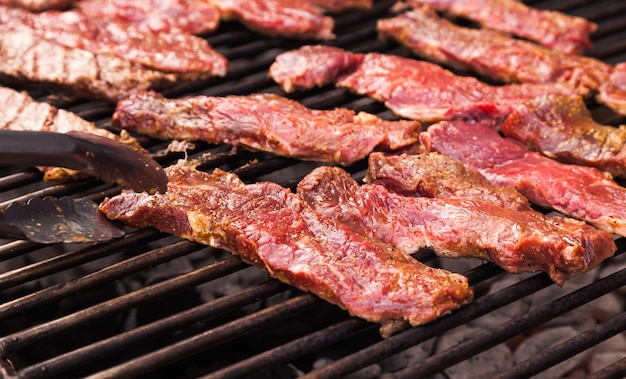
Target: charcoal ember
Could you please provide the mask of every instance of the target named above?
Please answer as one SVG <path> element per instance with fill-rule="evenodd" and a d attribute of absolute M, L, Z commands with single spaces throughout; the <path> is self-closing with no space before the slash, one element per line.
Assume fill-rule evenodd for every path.
<path fill-rule="evenodd" d="M 532 306 L 532 301 L 529 297 L 525 297 L 517 301 L 512 302 L 498 309 L 497 311 L 487 314 L 472 321 L 472 325 L 485 328 L 493 327 L 493 325 L 499 325 L 521 316 L 531 310 Z M 494 279 L 489 288 L 487 294 L 492 294 L 515 284 L 531 276 L 533 274 L 522 274 L 516 275 L 499 276 Z"/>
<path fill-rule="evenodd" d="M 516 364 L 533 358 L 552 347 L 568 339 L 577 336 L 578 332 L 575 328 L 568 326 L 560 326 L 562 327 L 548 328 L 530 336 L 521 343 L 513 354 Z M 534 376 L 535 379 L 545 379 L 560 378 L 580 364 L 583 360 L 587 359 L 587 353 L 576 355 Z"/>
<path fill-rule="evenodd" d="M 436 339 L 429 339 L 429 340 L 404 350 L 399 353 L 392 356 L 381 361 L 380 364 L 384 372 L 394 372 L 405 368 L 412 364 L 415 364 L 422 361 L 431 355 L 435 345 Z"/>
<path fill-rule="evenodd" d="M 451 367 L 445 369 L 445 375 L 451 378 L 460 379 L 471 379 L 485 377 L 489 377 L 509 368 L 513 365 L 513 355 L 509 348 L 505 345 L 498 345 L 482 353 L 473 356 Z M 485 328 L 467 325 L 463 325 L 440 337 L 437 342 L 436 352 L 440 352 L 451 348 L 484 332 L 488 332 L 491 328 Z"/>

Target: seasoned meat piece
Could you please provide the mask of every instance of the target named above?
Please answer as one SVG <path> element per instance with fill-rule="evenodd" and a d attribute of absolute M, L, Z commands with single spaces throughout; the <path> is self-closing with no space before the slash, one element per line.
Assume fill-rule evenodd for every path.
<path fill-rule="evenodd" d="M 626 115 L 626 62 L 615 64 L 615 66 L 608 80 L 601 85 L 597 96 L 596 97 L 598 101 L 606 105 L 620 115 Z"/>
<path fill-rule="evenodd" d="M 256 94 L 244 96 L 211 97 L 203 96 L 192 96 L 180 99 L 167 99 L 157 93 L 140 93 L 119 102 L 111 122 L 126 129 L 163 139 L 178 139 L 200 140 L 211 143 L 224 143 L 301 159 L 348 164 L 364 158 L 374 149 L 393 150 L 408 146 L 416 142 L 421 131 L 421 123 L 413 121 L 387 121 L 365 112 L 357 113 L 349 109 L 317 110 L 307 108 L 295 101 L 273 94 Z"/>
<path fill-rule="evenodd" d="M 72 2 L 72 0 L 0 0 L 0 5 L 19 7 L 35 12 L 40 12 L 53 9 L 60 10 L 66 9 Z"/>
<path fill-rule="evenodd" d="M 573 94 L 573 89 L 561 85 L 523 84 L 514 84 L 502 86 L 491 86 L 472 77 L 458 76 L 436 64 L 398 56 L 378 53 L 356 54 L 345 51 L 343 59 L 338 48 L 322 46 L 311 46 L 286 52 L 278 56 L 270 69 L 270 76 L 286 90 L 303 87 L 307 83 L 317 84 L 335 82 L 337 87 L 346 88 L 355 93 L 369 96 L 382 102 L 398 116 L 426 122 L 448 119 L 502 118 L 509 114 L 512 107 L 521 101 L 548 93 Z M 289 62 L 297 65 L 285 66 Z"/>
<path fill-rule="evenodd" d="M 449 156 L 480 172 L 492 183 L 515 188 L 532 202 L 540 206 L 554 209 L 566 215 L 586 221 L 600 229 L 622 236 L 626 236 L 626 189 L 615 182 L 609 174 L 591 167 L 564 164 L 534 152 L 529 151 L 516 140 L 501 137 L 495 127 L 489 123 L 469 123 L 461 121 L 444 121 L 430 126 L 427 131 L 420 135 L 420 140 L 428 151 L 435 151 Z"/>
<path fill-rule="evenodd" d="M 433 60 L 461 70 L 473 71 L 486 77 L 508 83 L 561 83 L 571 86 L 578 94 L 583 96 L 596 89 L 607 80 L 613 67 L 596 59 L 577 55 L 571 55 L 527 41 L 509 37 L 497 32 L 461 27 L 441 18 L 431 8 L 418 8 L 395 17 L 378 21 L 377 28 L 382 35 L 393 38 L 410 49 L 417 55 L 428 60 Z"/>
<path fill-rule="evenodd" d="M 222 20 L 236 20 L 242 23 L 249 29 L 268 36 L 279 36 L 298 39 L 311 39 L 328 40 L 336 37 L 333 33 L 334 21 L 331 17 L 325 16 L 320 8 L 315 6 L 306 0 L 211 0 L 216 7 L 220 9 Z"/>
<path fill-rule="evenodd" d="M 454 16 L 470 19 L 485 27 L 504 32 L 538 42 L 543 45 L 563 51 L 569 54 L 580 53 L 587 48 L 591 47 L 590 35 L 596 30 L 597 25 L 589 20 L 556 11 L 538 9 L 527 5 L 518 0 L 465 0 L 461 1 L 449 0 L 404 0 L 409 4 L 415 6 L 426 5 Z"/>
<path fill-rule="evenodd" d="M 324 86 L 333 83 L 344 74 L 358 67 L 366 55 L 349 53 L 339 47 L 306 45 L 298 49 L 280 54 L 275 58 L 275 62 L 270 66 L 269 73 L 271 78 L 278 83 L 285 92 L 290 92 Z"/>
<path fill-rule="evenodd" d="M 587 108 L 582 98 L 578 97 L 547 95 L 520 104 L 505 120 L 500 127 L 503 134 L 521 142 L 531 150 L 537 151 L 547 156 L 566 163 L 578 164 L 594 167 L 607 172 L 616 177 L 626 177 L 626 126 L 615 127 L 608 125 L 602 125 L 596 122 Z"/>
<path fill-rule="evenodd" d="M 437 255 L 453 258 L 472 257 L 490 261 L 512 273 L 546 271 L 556 283 L 561 284 L 570 277 L 589 270 L 614 253 L 616 248 L 610 234 L 599 231 L 579 221 L 578 228 L 561 229 L 558 224 L 532 214 L 502 207 L 487 201 L 458 197 L 437 198 L 407 197 L 390 192 L 384 186 L 367 184 L 360 186 L 343 169 L 325 166 L 317 168 L 298 184 L 298 194 L 316 211 L 333 218 L 372 238 L 379 238 L 392 244 L 408 254 L 426 247 L 432 248 Z"/>
<path fill-rule="evenodd" d="M 307 0 L 307 2 L 322 9 L 331 13 L 341 12 L 352 9 L 364 10 L 368 10 L 372 8 L 373 4 L 373 0 Z"/>
<path fill-rule="evenodd" d="M 0 130 L 38 131 L 64 133 L 72 131 L 81 131 L 116 140 L 129 145 L 139 151 L 144 151 L 135 138 L 124 131 L 120 136 L 98 127 L 94 124 L 83 119 L 73 113 L 55 107 L 47 103 L 36 101 L 24 92 L 18 92 L 10 88 L 0 87 Z M 64 168 L 46 167 L 44 171 L 44 180 L 48 181 L 55 180 L 64 180 L 81 176 L 80 172 Z"/>
<path fill-rule="evenodd" d="M 160 89 L 179 81 L 187 80 L 188 76 L 184 74 L 166 73 L 159 71 L 106 54 L 93 54 L 84 50 L 69 48 L 38 38 L 28 30 L 16 30 L 0 32 L 0 80 L 7 82 L 36 82 L 54 89 L 59 89 L 80 98 L 102 99 L 113 102 L 125 97 L 136 91 L 143 89 Z"/>
<path fill-rule="evenodd" d="M 531 211 L 528 200 L 515 189 L 491 184 L 486 178 L 477 171 L 469 168 L 460 162 L 445 155 L 434 152 L 419 154 L 408 154 L 392 155 L 374 151 L 368 158 L 368 167 L 365 179 L 366 183 L 383 185 L 389 190 L 405 196 L 413 196 L 439 198 L 447 198 L 454 197 L 472 199 L 478 199 L 491 202 L 503 207 L 524 211 Z"/>
<path fill-rule="evenodd" d="M 207 33 L 216 30 L 219 24 L 220 12 L 209 0 L 80 0 L 75 4 L 82 12 L 94 17 L 102 17 L 119 20 L 135 24 L 154 32 L 170 32 L 177 29 L 193 34 Z"/>
<path fill-rule="evenodd" d="M 383 242 L 366 238 L 347 227 L 311 210 L 298 195 L 274 183 L 265 182 L 246 185 L 236 176 L 217 169 L 209 175 L 180 164 L 166 168 L 169 178 L 168 191 L 164 194 L 149 195 L 127 191 L 102 202 L 100 209 L 111 218 L 118 219 L 138 228 L 151 227 L 211 246 L 224 249 L 261 268 L 277 279 L 314 294 L 347 310 L 350 314 L 374 322 L 404 320 L 413 325 L 427 323 L 469 302 L 472 298 L 472 290 L 463 276 L 427 266 Z"/>
<path fill-rule="evenodd" d="M 27 31 L 37 38 L 69 48 L 84 50 L 94 54 L 107 54 L 160 71 L 192 74 L 202 77 L 225 75 L 227 68 L 227 59 L 212 49 L 204 39 L 178 31 L 154 33 L 135 25 L 100 17 L 93 17 L 78 11 L 70 11 L 60 12 L 52 11 L 34 14 L 21 9 L 0 6 L 0 32 Z"/>

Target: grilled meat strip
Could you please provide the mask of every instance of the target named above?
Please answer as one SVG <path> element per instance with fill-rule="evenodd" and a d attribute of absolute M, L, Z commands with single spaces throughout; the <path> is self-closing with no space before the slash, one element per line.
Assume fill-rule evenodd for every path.
<path fill-rule="evenodd" d="M 35 12 L 40 12 L 53 9 L 60 10 L 66 9 L 72 2 L 72 0 L 0 0 L 0 5 L 4 5 L 8 6 L 19 7 Z"/>
<path fill-rule="evenodd" d="M 76 3 L 77 8 L 89 16 L 119 20 L 137 25 L 153 32 L 168 32 L 176 29 L 193 34 L 209 33 L 216 30 L 219 24 L 220 12 L 209 0 L 81 0 Z"/>
<path fill-rule="evenodd" d="M 616 177 L 626 178 L 626 126 L 615 127 L 596 123 L 581 97 L 576 97 L 553 95 L 546 95 L 520 104 L 503 122 L 500 127 L 501 132 L 506 136 L 520 141 L 531 150 L 537 151 L 547 156 L 563 162 L 595 167 Z"/>
<path fill-rule="evenodd" d="M 337 48 L 318 45 L 319 46 L 306 46 L 280 54 L 270 68 L 270 76 L 286 91 L 313 85 L 322 85 L 334 82 L 337 87 L 346 88 L 355 93 L 369 96 L 384 103 L 392 112 L 401 117 L 427 122 L 449 119 L 502 118 L 509 114 L 513 106 L 522 101 L 548 93 L 572 94 L 573 90 L 565 86 L 550 84 L 513 84 L 501 86 L 491 86 L 472 77 L 458 76 L 436 64 L 398 56 L 378 53 L 356 54 Z"/>
<path fill-rule="evenodd" d="M 331 17 L 325 16 L 320 8 L 315 6 L 306 0 L 210 0 L 220 11 L 222 19 L 239 21 L 249 29 L 264 35 L 285 37 L 299 39 L 311 39 L 328 40 L 336 37 L 333 33 L 334 21 Z"/>
<path fill-rule="evenodd" d="M 551 10 L 543 10 L 531 7 L 518 0 L 465 0 L 461 1 L 449 0 L 404 0 L 408 4 L 416 7 L 425 5 L 454 16 L 460 17 L 474 21 L 485 27 L 518 36 L 564 52 L 570 54 L 580 53 L 592 45 L 590 36 L 597 28 L 596 24 L 586 19 Z"/>
<path fill-rule="evenodd" d="M 480 172 L 493 184 L 512 187 L 527 197 L 529 201 L 543 207 L 554 209 L 566 215 L 588 222 L 600 229 L 622 236 L 626 236 L 626 188 L 622 187 L 612 180 L 611 175 L 591 167 L 564 164 L 535 152 L 531 152 L 513 139 L 501 137 L 495 126 L 488 122 L 470 123 L 459 121 L 444 121 L 430 126 L 427 131 L 420 135 L 420 139 L 427 151 L 435 151 L 449 156 Z"/>
<path fill-rule="evenodd" d="M 347 165 L 365 157 L 374 149 L 393 150 L 408 146 L 416 142 L 422 129 L 420 123 L 415 121 L 387 121 L 365 112 L 357 113 L 348 109 L 319 110 L 309 109 L 297 102 L 274 94 L 256 94 L 244 96 L 211 97 L 205 96 L 192 96 L 179 99 L 167 99 L 159 94 L 142 92 L 120 101 L 112 118 L 112 123 L 125 129 L 163 139 L 177 139 L 200 140 L 211 143 L 224 143 L 300 159 L 339 163 Z"/>
<path fill-rule="evenodd" d="M 608 80 L 602 84 L 596 97 L 598 101 L 606 105 L 620 115 L 626 115 L 626 61 L 615 65 Z"/>
<path fill-rule="evenodd" d="M 298 195 L 276 184 L 267 182 L 246 185 L 235 175 L 217 169 L 210 175 L 181 164 L 166 168 L 169 178 L 168 191 L 164 194 L 149 195 L 127 191 L 102 202 L 100 209 L 111 218 L 118 219 L 138 228 L 151 227 L 239 255 L 244 261 L 262 268 L 275 278 L 316 295 L 347 310 L 351 314 L 373 322 L 405 320 L 412 325 L 418 325 L 431 321 L 472 300 L 472 292 L 465 277 L 447 271 L 429 267 L 395 249 L 391 245 L 361 236 L 348 227 L 311 210 Z"/>
<path fill-rule="evenodd" d="M 486 77 L 508 83 L 563 83 L 575 89 L 577 94 L 584 96 L 597 89 L 600 85 L 608 80 L 612 67 L 596 59 L 577 55 L 571 55 L 524 40 L 512 38 L 495 31 L 466 28 L 456 25 L 438 16 L 432 8 L 421 7 L 389 19 L 378 20 L 377 29 L 383 36 L 390 37 L 412 50 L 418 56 L 460 69 L 473 71 Z"/>
<path fill-rule="evenodd" d="M 0 82 L 11 83 L 32 82 L 82 98 L 100 99 L 113 102 L 125 97 L 138 90 L 160 89 L 179 81 L 194 79 L 195 75 L 188 76 L 184 74 L 166 73 L 148 68 L 140 64 L 130 62 L 108 54 L 93 54 L 84 50 L 65 47 L 39 38 L 29 30 L 4 30 L 0 25 Z"/>
<path fill-rule="evenodd" d="M 0 6 L 0 32 L 28 32 L 38 39 L 44 40 L 67 48 L 85 50 L 95 55 L 102 54 L 110 55 L 160 71 L 178 73 L 200 77 L 219 76 L 225 75 L 227 68 L 227 59 L 212 49 L 204 39 L 178 31 L 154 33 L 133 24 L 100 17 L 93 17 L 79 11 L 67 11 L 63 12 L 51 11 L 35 14 L 22 9 Z"/>
<path fill-rule="evenodd" d="M 438 256 L 453 258 L 472 257 L 490 261 L 512 273 L 546 271 L 553 281 L 561 285 L 570 277 L 589 270 L 614 253 L 616 249 L 610 234 L 595 230 L 580 221 L 577 228 L 561 228 L 558 222 L 553 222 L 529 213 L 502 207 L 493 203 L 475 198 L 448 197 L 444 198 L 407 197 L 389 191 L 383 186 L 375 184 L 358 185 L 345 171 L 337 167 L 318 167 L 298 184 L 298 194 L 316 211 L 333 218 L 372 238 L 377 238 L 389 242 L 408 255 L 422 248 L 432 248 Z"/>
<path fill-rule="evenodd" d="M 144 151 L 137 140 L 124 131 L 119 136 L 81 118 L 75 114 L 55 107 L 47 103 L 36 101 L 26 93 L 0 86 L 0 130 L 38 131 L 64 133 L 72 131 L 80 131 L 112 139 L 126 144 L 140 151 Z M 75 170 L 55 167 L 43 167 L 45 181 L 61 180 L 80 177 L 81 173 Z"/>
<path fill-rule="evenodd" d="M 330 13 L 337 13 L 342 12 L 353 9 L 358 10 L 368 10 L 372 8 L 373 4 L 373 0 L 307 0 L 307 2 L 326 11 Z"/>
<path fill-rule="evenodd" d="M 417 154 L 388 154 L 380 152 L 374 152 L 368 156 L 368 168 L 364 179 L 365 183 L 382 185 L 390 191 L 406 196 L 413 197 L 448 198 L 452 197 L 472 199 L 477 199 L 494 203 L 500 206 L 526 212 L 532 210 L 528 200 L 515 189 L 491 184 L 484 176 L 477 171 L 469 168 L 460 162 L 445 155 L 434 152 Z"/>

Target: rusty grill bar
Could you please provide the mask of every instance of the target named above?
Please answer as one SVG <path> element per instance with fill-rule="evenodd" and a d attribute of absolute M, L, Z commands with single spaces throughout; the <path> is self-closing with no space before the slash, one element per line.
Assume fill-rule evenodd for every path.
<path fill-rule="evenodd" d="M 477 292 L 475 302 L 430 324 L 404 331 L 384 340 L 379 336 L 377 326 L 352 317 L 310 294 L 302 293 L 269 277 L 235 257 L 221 251 L 150 230 L 131 231 L 121 239 L 97 245 L 39 245 L 31 242 L 0 240 L 0 378 L 72 378 L 165 377 L 192 378 L 290 377 L 323 378 L 343 377 L 430 340 L 554 285 L 545 274 L 530 275 L 496 292 L 486 294 L 483 287 L 511 275 L 486 262 L 463 272 Z M 438 353 L 385 376 L 389 378 L 412 378 L 433 375 L 537 328 L 549 321 L 605 295 L 619 291 L 626 285 L 626 269 L 622 268 L 587 284 L 563 291 L 562 296 Z M 226 78 L 177 85 L 165 91 L 165 96 L 246 94 L 281 91 L 267 76 L 267 69 L 278 53 L 299 46 L 302 42 L 261 37 L 233 23 L 225 23 L 206 39 L 232 62 Z M 204 157 L 203 169 L 222 168 L 236 173 L 245 181 L 272 180 L 292 189 L 316 164 L 201 143 L 188 152 L 190 158 Z M 626 3 L 607 0 L 552 0 L 527 2 L 540 8 L 554 9 L 589 18 L 600 25 L 589 54 L 612 64 L 626 60 Z M 97 201 L 120 192 L 118 188 L 92 179 L 62 184 L 41 183 L 41 174 L 32 169 L 0 168 L 0 208 L 13 201 L 49 195 L 87 197 Z M 499 374 L 498 378 L 522 378 L 537 374 L 626 330 L 626 313 L 615 316 L 544 352 L 541 358 L 523 362 Z M 354 12 L 336 17 L 337 40 L 330 43 L 355 51 L 375 51 L 411 56 L 406 50 L 393 43 L 376 39 L 375 23 L 395 1 L 377 1 L 374 10 L 365 14 Z M 291 95 L 307 106 L 317 108 L 345 107 L 372 112 L 384 118 L 395 118 L 382 104 L 330 87 Z M 77 102 L 40 95 L 43 99 L 108 129 L 114 106 L 100 102 Z M 180 153 L 162 154 L 168 143 L 139 136 L 140 141 L 165 166 L 185 156 Z M 626 375 L 626 359 L 621 359 L 589 375 L 593 378 L 617 378 Z M 588 104 L 597 121 L 615 126 L 625 121 L 596 103 Z M 316 358 L 329 351 L 335 352 L 335 361 L 319 369 L 312 364 Z M 618 253 L 608 261 L 624 265 L 626 242 L 622 237 L 617 241 Z M 424 263 L 437 265 L 439 260 L 429 251 L 415 255 Z M 364 175 L 365 161 L 347 168 L 356 177 Z M 226 288 L 217 295 L 207 295 L 207 288 Z M 229 289 L 232 281 L 239 283 L 237 288 Z"/>

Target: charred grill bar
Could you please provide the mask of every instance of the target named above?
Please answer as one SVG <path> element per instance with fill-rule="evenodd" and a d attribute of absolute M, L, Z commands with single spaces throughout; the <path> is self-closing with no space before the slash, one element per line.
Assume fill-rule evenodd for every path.
<path fill-rule="evenodd" d="M 462 270 L 478 293 L 475 302 L 425 326 L 405 330 L 385 340 L 380 337 L 377 325 L 349 317 L 346 313 L 309 294 L 304 294 L 265 275 L 227 253 L 151 230 L 130 230 L 124 238 L 97 245 L 40 245 L 23 241 L 1 240 L 0 251 L 0 378 L 134 377 L 231 378 L 256 376 L 326 378 L 339 377 L 362 370 L 446 334 L 467 323 L 524 301 L 537 292 L 556 287 L 546 274 L 529 275 L 490 294 L 485 288 L 513 276 L 488 263 Z M 625 257 L 626 241 L 619 237 L 617 254 L 606 262 L 618 268 L 613 272 L 602 272 L 597 279 L 564 287 L 559 297 L 528 310 L 522 317 L 512 317 L 455 345 L 388 374 L 389 378 L 422 377 L 440 372 L 493 347 L 519 339 L 549 322 L 608 294 L 621 292 L 626 284 Z M 169 97 L 196 94 L 212 96 L 243 95 L 258 92 L 280 93 L 278 86 L 267 77 L 267 69 L 277 54 L 300 45 L 298 41 L 263 38 L 242 28 L 235 22 L 224 22 L 216 33 L 205 36 L 208 42 L 231 61 L 228 76 L 177 85 L 163 92 Z M 218 167 L 238 174 L 247 183 L 270 179 L 292 189 L 316 164 L 201 143 L 186 153 L 190 158 L 203 158 L 203 171 Z M 527 2 L 535 7 L 559 10 L 592 19 L 599 27 L 594 36 L 594 47 L 586 53 L 611 64 L 626 61 L 626 3 L 612 1 L 551 0 Z M 33 197 L 72 195 L 99 200 L 118 193 L 120 189 L 93 179 L 63 184 L 41 183 L 41 174 L 31 169 L 0 168 L 0 206 Z M 540 358 L 522 362 L 500 373 L 499 378 L 520 378 L 539 373 L 626 330 L 626 318 L 622 312 L 547 350 Z M 409 51 L 392 42 L 378 40 L 374 24 L 395 1 L 377 1 L 373 10 L 365 14 L 352 12 L 336 17 L 336 40 L 329 43 L 356 52 L 373 51 L 411 56 Z M 369 112 L 390 120 L 393 116 L 381 103 L 328 87 L 289 95 L 311 108 L 329 108 L 340 106 Z M 102 102 L 72 102 L 61 97 L 49 98 L 40 93 L 41 99 L 109 128 L 113 105 Z M 181 153 L 164 153 L 168 143 L 139 136 L 141 142 L 165 167 L 186 156 Z M 623 357 L 588 375 L 594 378 L 618 378 L 626 371 Z M 588 105 L 598 122 L 614 125 L 626 123 L 623 118 L 594 103 Z M 436 266 L 440 263 L 430 251 L 418 252 L 417 259 Z M 366 162 L 359 162 L 347 168 L 356 177 L 363 177 Z M 333 362 L 321 368 L 316 365 L 318 358 L 332 356 Z"/>

